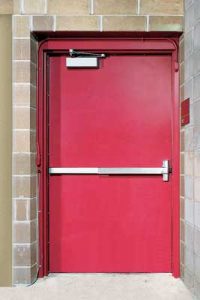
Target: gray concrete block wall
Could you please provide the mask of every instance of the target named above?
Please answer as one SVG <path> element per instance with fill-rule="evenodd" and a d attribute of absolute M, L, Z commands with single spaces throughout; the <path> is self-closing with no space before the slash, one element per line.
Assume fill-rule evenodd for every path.
<path fill-rule="evenodd" d="M 184 90 L 184 98 L 190 98 L 190 110 L 191 120 L 189 125 L 185 126 L 182 130 L 184 133 L 184 173 L 185 177 L 184 200 L 184 221 L 185 225 L 184 236 L 182 239 L 182 245 L 184 248 L 184 253 L 182 263 L 182 276 L 186 284 L 195 295 L 196 299 L 200 299 L 200 0 L 185 0 L 185 28 L 184 41 L 185 45 L 184 58 L 185 71 L 184 76 L 184 80 L 182 87 Z"/>

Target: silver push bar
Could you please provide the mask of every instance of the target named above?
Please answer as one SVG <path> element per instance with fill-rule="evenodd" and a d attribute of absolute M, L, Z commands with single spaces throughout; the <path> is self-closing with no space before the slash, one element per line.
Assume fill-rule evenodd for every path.
<path fill-rule="evenodd" d="M 132 167 L 109 168 L 105 168 L 85 167 L 77 167 L 73 168 L 69 167 L 70 168 L 53 167 L 49 168 L 49 174 L 79 174 L 85 174 L 108 175 L 159 175 L 159 174 L 163 176 L 163 181 L 168 181 L 169 179 L 169 172 L 170 174 L 171 170 L 169 167 L 169 161 L 167 160 L 163 160 L 163 162 L 162 167 L 154 167 L 156 168 L 150 167 L 145 168 L 143 167 L 139 168 L 139 167 L 132 168 Z"/>

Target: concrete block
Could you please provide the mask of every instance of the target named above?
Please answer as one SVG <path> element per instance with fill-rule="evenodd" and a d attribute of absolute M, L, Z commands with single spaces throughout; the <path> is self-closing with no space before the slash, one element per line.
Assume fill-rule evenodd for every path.
<path fill-rule="evenodd" d="M 193 201 L 186 199 L 185 200 L 185 221 L 191 224 L 192 225 L 194 225 L 194 201 Z"/>
<path fill-rule="evenodd" d="M 185 65 L 185 81 L 191 80 L 193 75 L 193 55 L 189 55 L 191 56 L 188 56 L 184 63 Z"/>
<path fill-rule="evenodd" d="M 185 260 L 184 255 L 185 257 L 185 247 L 184 242 L 181 241 L 180 246 L 180 257 L 181 265 L 184 265 Z"/>
<path fill-rule="evenodd" d="M 184 2 L 185 6 L 185 10 L 190 6 L 193 4 L 194 0 L 185 0 Z"/>
<path fill-rule="evenodd" d="M 195 254 L 200 256 L 200 229 L 196 228 L 194 230 L 194 250 Z"/>
<path fill-rule="evenodd" d="M 184 87 L 184 99 L 190 98 L 191 103 L 193 100 L 193 79 L 192 77 L 189 81 L 185 82 Z"/>
<path fill-rule="evenodd" d="M 193 142 L 194 136 L 193 131 L 193 127 L 188 127 L 186 128 L 185 129 L 185 151 L 189 153 L 192 153 L 194 149 L 194 140 Z"/>
<path fill-rule="evenodd" d="M 35 39 L 31 38 L 31 50 L 30 48 L 31 52 L 31 62 L 35 64 L 37 64 L 38 54 L 38 43 Z"/>
<path fill-rule="evenodd" d="M 28 39 L 14 39 L 13 42 L 13 59 L 16 60 L 30 60 L 30 40 Z"/>
<path fill-rule="evenodd" d="M 119 14 L 126 15 L 130 15 L 128 14 L 136 15 L 137 13 L 137 0 L 125 0 L 121 1 L 111 0 L 95 0 L 94 3 L 94 14 L 99 15 L 116 15 L 114 14 L 121 15 Z"/>
<path fill-rule="evenodd" d="M 194 162 L 194 153 L 192 152 L 185 152 L 184 167 L 185 171 L 185 175 L 188 175 L 193 176 Z"/>
<path fill-rule="evenodd" d="M 31 267 L 25 267 L 27 268 L 20 267 L 14 268 L 13 271 L 13 284 L 15 285 L 20 284 L 24 284 L 28 285 L 34 282 L 36 278 L 38 271 L 38 265 L 36 264 Z M 38 294 L 36 297 L 38 298 Z M 32 297 L 31 295 L 29 298 Z M 16 300 L 16 297 L 15 298 Z"/>
<path fill-rule="evenodd" d="M 181 145 L 180 143 L 180 148 L 181 152 L 184 152 L 185 150 L 185 130 L 182 130 L 180 134 L 180 141 Z"/>
<path fill-rule="evenodd" d="M 14 266 L 30 266 L 30 267 L 37 262 L 37 243 L 32 243 L 34 244 L 26 245 L 15 245 L 14 248 Z"/>
<path fill-rule="evenodd" d="M 16 129 L 30 129 L 30 108 L 28 107 L 15 107 L 14 110 L 13 127 Z"/>
<path fill-rule="evenodd" d="M 198 50 L 194 53 L 193 62 L 193 66 L 194 76 L 196 76 L 199 72 L 200 74 L 200 50 Z M 200 90 L 200 86 L 199 89 Z M 198 92 L 200 93 L 200 91 Z"/>
<path fill-rule="evenodd" d="M 194 12 L 195 20 L 196 22 L 200 21 L 200 1 L 198 0 L 194 0 Z"/>
<path fill-rule="evenodd" d="M 53 16 L 33 16 L 33 30 L 36 31 L 52 31 L 54 28 L 54 20 Z"/>
<path fill-rule="evenodd" d="M 184 37 L 185 49 L 185 59 L 192 54 L 193 50 L 193 44 L 194 42 L 193 37 L 194 39 L 193 34 L 194 36 L 193 27 L 191 30 L 186 33 L 185 33 Z"/>
<path fill-rule="evenodd" d="M 45 14 L 46 12 L 46 0 L 23 0 L 23 9 L 22 13 L 27 14 Z"/>
<path fill-rule="evenodd" d="M 184 60 L 185 50 L 185 42 L 183 36 L 184 36 L 183 34 L 180 38 L 179 47 L 179 61 L 181 64 Z"/>
<path fill-rule="evenodd" d="M 149 21 L 149 31 L 183 31 L 183 18 L 179 16 L 150 16 Z"/>
<path fill-rule="evenodd" d="M 194 111 L 193 109 L 194 124 L 196 126 L 200 126 L 200 100 L 196 102 L 193 104 L 193 105 Z M 200 91 L 200 85 L 199 87 L 199 93 Z"/>
<path fill-rule="evenodd" d="M 194 294 L 196 298 L 194 299 L 196 300 L 200 300 L 200 282 L 199 281 L 195 279 L 194 282 Z"/>
<path fill-rule="evenodd" d="M 180 78 L 179 76 L 180 80 L 180 85 L 183 86 L 185 82 L 185 65 L 184 60 L 180 65 Z"/>
<path fill-rule="evenodd" d="M 191 4 L 187 9 L 187 13 L 185 15 L 185 31 L 186 33 L 190 31 L 194 25 L 194 5 L 192 2 Z"/>
<path fill-rule="evenodd" d="M 14 226 L 13 235 L 14 243 L 31 243 L 35 241 L 36 241 L 36 221 L 27 221 L 25 222 L 14 222 Z"/>
<path fill-rule="evenodd" d="M 1 0 L 0 3 L 0 14 L 12 14 L 13 12 L 13 0 Z"/>
<path fill-rule="evenodd" d="M 56 16 L 63 15 L 70 15 L 74 16 L 79 15 L 88 15 L 89 13 L 89 1 L 87 0 L 75 0 L 71 1 L 61 0 L 48 0 L 48 14 L 53 15 L 58 15 Z"/>
<path fill-rule="evenodd" d="M 194 212 L 194 221 L 195 225 L 199 230 L 200 228 L 200 201 L 195 201 Z"/>
<path fill-rule="evenodd" d="M 100 29 L 99 26 L 99 17 L 95 16 L 57 16 L 56 19 L 56 30 L 61 31 L 66 30 L 83 31 L 97 31 Z"/>
<path fill-rule="evenodd" d="M 185 221 L 191 224 L 192 225 L 194 225 L 194 201 L 193 201 L 186 199 L 185 202 Z"/>
<path fill-rule="evenodd" d="M 185 217 L 185 201 L 183 197 L 180 197 L 180 215 L 181 219 L 183 219 L 184 221 Z"/>
<path fill-rule="evenodd" d="M 21 6 L 21 0 L 13 0 L 13 15 L 17 15 L 18 13 L 18 15 L 22 13 Z"/>
<path fill-rule="evenodd" d="M 33 153 L 14 153 L 13 156 L 13 174 L 16 175 L 23 175 L 36 174 L 36 165 L 35 161 L 36 155 Z"/>
<path fill-rule="evenodd" d="M 180 176 L 180 196 L 183 197 L 185 196 L 185 176 Z"/>
<path fill-rule="evenodd" d="M 183 1 L 179 0 L 168 0 L 167 2 L 164 0 L 141 0 L 140 2 L 141 8 L 140 13 L 146 15 L 169 15 L 167 16 L 174 15 L 183 15 Z"/>
<path fill-rule="evenodd" d="M 30 62 L 28 61 L 15 61 L 13 64 L 13 81 L 19 83 L 29 83 L 30 81 Z"/>
<path fill-rule="evenodd" d="M 194 274 L 194 257 L 193 252 L 186 247 L 185 248 L 185 266 L 188 270 L 190 273 Z"/>
<path fill-rule="evenodd" d="M 30 17 L 28 16 L 13 16 L 13 36 L 16 37 L 30 37 Z"/>
<path fill-rule="evenodd" d="M 184 282 L 187 287 L 191 290 L 194 288 L 194 276 L 193 271 L 192 273 L 189 269 L 188 271 L 188 268 L 185 268 L 184 271 Z"/>
<path fill-rule="evenodd" d="M 194 176 L 199 176 L 200 178 L 200 151 L 195 151 L 194 154 Z"/>
<path fill-rule="evenodd" d="M 13 99 L 14 105 L 19 106 L 29 106 L 30 104 L 30 85 L 26 84 L 15 85 L 14 83 L 13 88 Z"/>
<path fill-rule="evenodd" d="M 194 180 L 194 200 L 196 201 L 200 201 L 200 177 L 195 177 Z"/>
<path fill-rule="evenodd" d="M 192 176 L 185 176 L 185 198 L 192 200 L 193 199 L 194 185 L 194 181 Z"/>
<path fill-rule="evenodd" d="M 13 179 L 13 197 L 22 199 L 25 198 L 32 198 L 36 197 L 36 192 L 37 180 L 36 176 L 25 176 L 21 175 L 23 176 L 14 176 Z"/>
<path fill-rule="evenodd" d="M 194 77 L 194 91 L 193 93 L 194 99 L 200 99 L 200 75 L 198 75 Z"/>
<path fill-rule="evenodd" d="M 195 254 L 194 257 L 194 270 L 195 278 L 199 283 L 200 281 L 200 256 L 199 256 Z"/>
<path fill-rule="evenodd" d="M 142 16 L 106 16 L 104 17 L 103 18 L 103 30 L 108 31 L 146 31 L 146 24 L 147 20 L 146 17 Z"/>
<path fill-rule="evenodd" d="M 195 25 L 194 30 L 194 49 L 195 51 L 200 50 L 200 22 L 199 22 Z M 194 18 L 193 21 L 194 23 Z"/>
<path fill-rule="evenodd" d="M 194 247 L 194 226 L 191 225 L 187 223 L 185 225 L 185 245 L 187 248 L 188 249 L 191 251 L 193 251 Z"/>
<path fill-rule="evenodd" d="M 180 171 L 183 176 L 185 171 L 185 167 L 184 163 L 185 157 L 184 153 L 181 153 L 180 160 Z"/>

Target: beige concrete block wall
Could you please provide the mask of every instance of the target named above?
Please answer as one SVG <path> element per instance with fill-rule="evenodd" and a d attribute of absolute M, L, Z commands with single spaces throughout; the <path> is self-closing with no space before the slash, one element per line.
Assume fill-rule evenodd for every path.
<path fill-rule="evenodd" d="M 30 33 L 30 17 L 13 16 L 13 209 L 14 213 L 13 228 L 13 284 L 29 284 L 35 280 L 38 272 L 38 242 L 37 189 L 37 181 L 35 161 L 36 157 L 36 85 L 37 43 L 32 37 Z"/>
<path fill-rule="evenodd" d="M 31 35 L 32 31 L 140 31 L 182 31 L 182 21 L 183 9 L 182 0 L 167 1 L 161 0 L 75 0 L 71 1 L 65 0 L 13 0 L 13 112 L 13 208 L 14 212 L 13 229 L 13 284 L 29 284 L 35 280 L 37 276 L 38 266 L 38 243 L 37 180 L 35 165 L 34 161 L 36 152 L 35 141 L 35 134 L 36 124 L 35 120 L 36 108 L 36 98 L 37 44 Z"/>

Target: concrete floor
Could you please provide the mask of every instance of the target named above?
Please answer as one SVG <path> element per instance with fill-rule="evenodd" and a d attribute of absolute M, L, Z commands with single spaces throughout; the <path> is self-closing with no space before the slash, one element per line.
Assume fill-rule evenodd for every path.
<path fill-rule="evenodd" d="M 193 299 L 190 293 L 181 280 L 173 278 L 170 274 L 59 274 L 57 275 L 53 274 L 48 277 L 43 279 L 39 279 L 36 283 L 29 287 L 5 288 L 0 288 L 0 300 L 50 300 L 108 300 L 177 300 L 189 300 Z"/>

